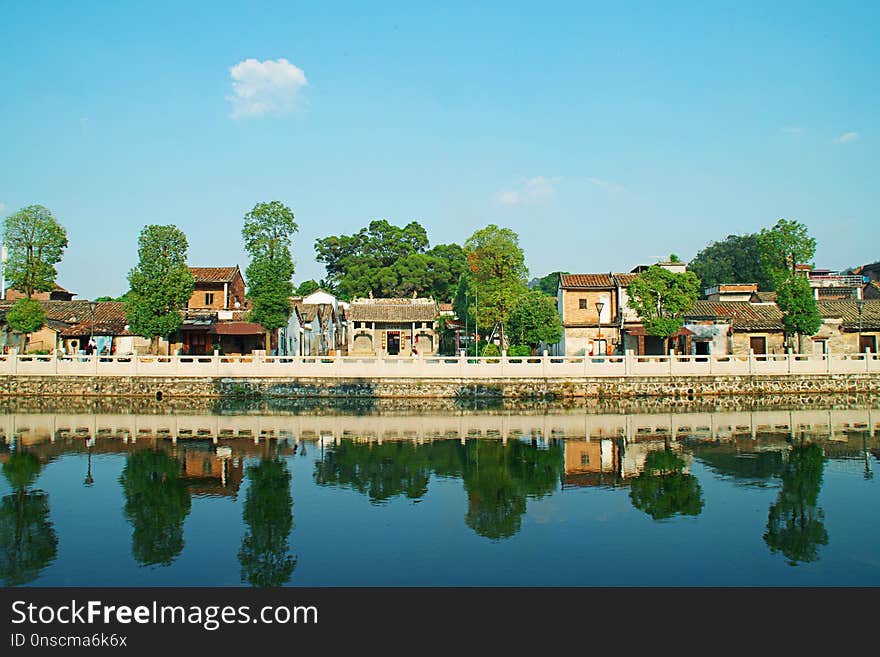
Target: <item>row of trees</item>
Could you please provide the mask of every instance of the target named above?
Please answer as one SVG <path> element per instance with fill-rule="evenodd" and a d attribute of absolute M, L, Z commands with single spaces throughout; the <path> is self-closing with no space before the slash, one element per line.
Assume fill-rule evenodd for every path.
<path fill-rule="evenodd" d="M 471 325 L 479 336 L 496 337 L 516 355 L 524 355 L 541 343 L 557 343 L 562 331 L 554 297 L 560 271 L 527 283 L 528 271 L 517 233 L 493 224 L 476 231 L 464 243 L 430 246 L 426 230 L 415 221 L 401 228 L 381 219 L 352 235 L 329 236 L 315 241 L 317 259 L 326 266 L 327 280 L 304 282 L 296 291 L 305 295 L 322 285 L 347 300 L 359 296 L 396 297 L 418 295 L 452 300 L 458 317 Z M 648 334 L 667 339 L 682 328 L 682 316 L 698 298 L 700 288 L 726 282 L 757 282 L 762 289 L 776 290 L 788 333 L 799 336 L 814 334 L 822 322 L 806 279 L 798 273 L 796 265 L 811 262 L 817 243 L 799 222 L 780 219 L 774 227 L 752 234 L 730 236 L 698 252 L 686 273 L 676 274 L 654 265 L 631 283 L 629 297 Z M 156 354 L 160 337 L 174 333 L 181 326 L 181 312 L 193 292 L 194 283 L 187 264 L 188 246 L 186 235 L 174 225 L 146 225 L 138 237 L 138 262 L 128 275 L 130 290 L 122 298 L 132 332 L 151 339 Z M 272 349 L 271 336 L 289 321 L 295 266 L 291 254 L 291 238 L 299 230 L 292 210 L 278 201 L 257 204 L 244 218 L 242 237 L 250 262 L 246 269 L 252 320 L 266 328 L 266 348 Z M 26 295 L 6 315 L 10 328 L 25 335 L 42 327 L 46 317 L 40 305 L 30 297 L 36 292 L 53 290 L 57 273 L 55 268 L 68 244 L 66 232 L 47 208 L 35 204 L 10 215 L 5 222 L 5 238 L 10 251 L 5 272 L 10 285 Z M 483 352 L 493 354 L 498 349 L 489 343 Z"/>

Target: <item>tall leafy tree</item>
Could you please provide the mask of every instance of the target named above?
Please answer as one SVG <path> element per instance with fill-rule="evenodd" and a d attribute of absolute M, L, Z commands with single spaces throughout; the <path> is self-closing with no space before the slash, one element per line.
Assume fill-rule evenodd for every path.
<path fill-rule="evenodd" d="M 529 281 L 528 286 L 531 289 L 538 289 L 548 295 L 555 297 L 557 296 L 559 279 L 561 275 L 571 273 L 567 272 L 557 271 L 540 278 L 535 278 Z"/>
<path fill-rule="evenodd" d="M 3 465 L 3 473 L 14 491 L 0 500 L 0 578 L 5 586 L 19 586 L 27 584 L 37 578 L 44 568 L 54 560 L 57 554 L 57 536 L 50 518 L 49 497 L 44 491 L 29 490 L 43 466 L 35 455 L 26 452 L 14 452 Z"/>
<path fill-rule="evenodd" d="M 668 338 L 681 329 L 683 323 L 682 314 L 692 308 L 698 297 L 700 282 L 693 272 L 674 273 L 658 265 L 653 265 L 633 280 L 628 291 L 631 304 L 638 314 L 648 334 L 662 338 L 667 342 L 667 348 L 663 351 L 668 351 Z"/>
<path fill-rule="evenodd" d="M 184 546 L 184 522 L 191 509 L 191 499 L 189 489 L 180 477 L 181 463 L 175 458 L 160 450 L 145 450 L 135 452 L 129 456 L 120 478 L 125 500 L 124 514 L 133 527 L 132 550 L 135 560 L 142 565 L 168 565 L 180 554 Z"/>
<path fill-rule="evenodd" d="M 242 233 L 245 249 L 251 259 L 246 271 L 248 286 L 247 295 L 251 303 L 250 319 L 263 326 L 266 331 L 266 350 L 272 349 L 271 335 L 278 329 L 286 325 L 292 312 L 290 297 L 294 294 L 292 280 L 295 269 L 290 249 L 292 236 L 298 230 L 293 211 L 278 200 L 265 203 L 258 203 L 244 218 Z"/>
<path fill-rule="evenodd" d="M 633 506 L 645 512 L 655 520 L 665 519 L 677 514 L 696 516 L 700 514 L 704 505 L 701 486 L 695 476 L 684 472 L 685 463 L 678 455 L 667 449 L 649 452 L 643 471 L 632 481 L 630 495 Z"/>
<path fill-rule="evenodd" d="M 325 265 L 329 284 L 343 298 L 365 297 L 372 293 L 376 297 L 389 297 L 430 296 L 439 300 L 449 300 L 454 293 L 456 283 L 466 268 L 466 261 L 461 247 L 456 244 L 440 244 L 430 248 L 426 230 L 416 221 L 402 227 L 396 226 L 385 220 L 376 220 L 353 235 L 330 236 L 316 241 L 317 260 Z"/>
<path fill-rule="evenodd" d="M 778 294 L 777 303 L 783 314 L 786 331 L 791 335 L 797 335 L 798 351 L 802 351 L 803 335 L 813 335 L 821 326 L 821 318 L 808 283 L 797 270 L 798 264 L 812 264 L 816 246 L 816 240 L 810 236 L 807 227 L 801 223 L 782 218 L 771 229 L 763 229 L 758 236 L 763 261 L 776 286 Z"/>
<path fill-rule="evenodd" d="M 518 235 L 510 229 L 491 224 L 469 236 L 464 246 L 469 271 L 467 277 L 470 296 L 469 312 L 476 318 L 480 329 L 485 330 L 499 326 L 501 339 L 504 345 L 504 326 L 512 309 L 527 290 L 526 282 L 528 273 L 523 252 L 519 245 Z"/>
<path fill-rule="evenodd" d="M 247 468 L 249 483 L 243 510 L 243 518 L 247 528 L 238 556 L 241 567 L 242 581 L 261 587 L 278 587 L 289 581 L 296 566 L 296 559 L 291 555 L 288 540 L 293 526 L 292 497 L 290 490 L 291 476 L 286 463 L 276 456 L 264 458 Z"/>
<path fill-rule="evenodd" d="M 711 243 L 697 254 L 688 265 L 688 270 L 693 272 L 700 280 L 704 288 L 727 283 L 757 283 L 760 290 L 775 290 L 776 286 L 763 259 L 757 233 L 743 235 L 729 235 L 723 240 Z"/>
<path fill-rule="evenodd" d="M 312 279 L 309 279 L 299 284 L 295 291 L 295 295 L 303 297 L 308 295 L 314 292 L 322 287 L 319 282 Z"/>
<path fill-rule="evenodd" d="M 513 308 L 508 319 L 507 332 L 508 338 L 512 344 L 527 345 L 534 348 L 541 343 L 553 344 L 559 341 L 562 335 L 562 327 L 555 296 L 550 296 L 539 290 L 533 289 L 521 297 Z"/>
<path fill-rule="evenodd" d="M 781 552 L 793 566 L 801 562 L 811 562 L 817 560 L 819 546 L 828 545 L 828 534 L 824 524 L 824 512 L 818 506 L 818 499 L 822 484 L 825 456 L 817 444 L 801 444 L 792 448 L 788 462 L 782 475 L 782 488 L 776 501 L 769 509 L 767 529 L 763 537 L 772 553 Z"/>
<path fill-rule="evenodd" d="M 30 205 L 7 217 L 4 222 L 4 240 L 8 250 L 5 272 L 7 284 L 23 293 L 29 300 L 34 292 L 49 291 L 54 289 L 57 272 L 54 266 L 61 261 L 64 249 L 69 245 L 65 229 L 60 225 L 50 210 L 40 205 Z"/>
<path fill-rule="evenodd" d="M 169 336 L 179 328 L 182 322 L 182 312 L 195 289 L 193 277 L 187 265 L 188 242 L 185 233 L 173 225 L 148 225 L 143 228 L 139 236 L 138 245 L 139 262 L 128 274 L 130 290 L 125 301 L 125 313 L 132 332 L 151 339 L 151 353 L 158 354 L 159 338 Z"/>

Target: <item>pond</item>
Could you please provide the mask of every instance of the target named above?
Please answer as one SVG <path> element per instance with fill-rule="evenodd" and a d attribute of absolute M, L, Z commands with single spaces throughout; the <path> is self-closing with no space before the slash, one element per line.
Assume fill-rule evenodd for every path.
<path fill-rule="evenodd" d="M 817 403 L 808 409 L 703 404 L 687 407 L 453 407 L 398 404 L 392 408 L 353 409 L 331 405 L 173 408 L 11 408 L 0 416 L 4 435 L 0 484 L 0 577 L 5 586 L 756 586 L 880 585 L 880 476 L 880 413 L 876 399 L 847 404 Z"/>

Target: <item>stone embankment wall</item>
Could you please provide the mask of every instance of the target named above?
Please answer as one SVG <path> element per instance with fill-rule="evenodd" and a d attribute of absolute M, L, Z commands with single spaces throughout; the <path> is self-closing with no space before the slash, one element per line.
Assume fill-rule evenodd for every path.
<path fill-rule="evenodd" d="M 344 398 L 348 399 L 393 398 L 504 398 L 510 399 L 674 397 L 751 396 L 805 394 L 880 394 L 880 375 L 867 374 L 701 376 L 614 377 L 485 379 L 476 384 L 472 379 L 409 379 L 403 378 L 355 379 L 301 378 L 296 379 L 203 377 L 176 378 L 172 377 L 66 376 L 0 376 L 0 397 L 51 397 L 210 398 Z"/>

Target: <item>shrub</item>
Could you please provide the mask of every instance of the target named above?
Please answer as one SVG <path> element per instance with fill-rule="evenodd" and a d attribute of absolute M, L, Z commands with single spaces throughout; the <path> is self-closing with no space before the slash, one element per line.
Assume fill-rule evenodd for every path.
<path fill-rule="evenodd" d="M 508 350 L 508 356 L 515 357 L 524 357 L 531 356 L 531 348 L 527 345 L 512 345 Z"/>

